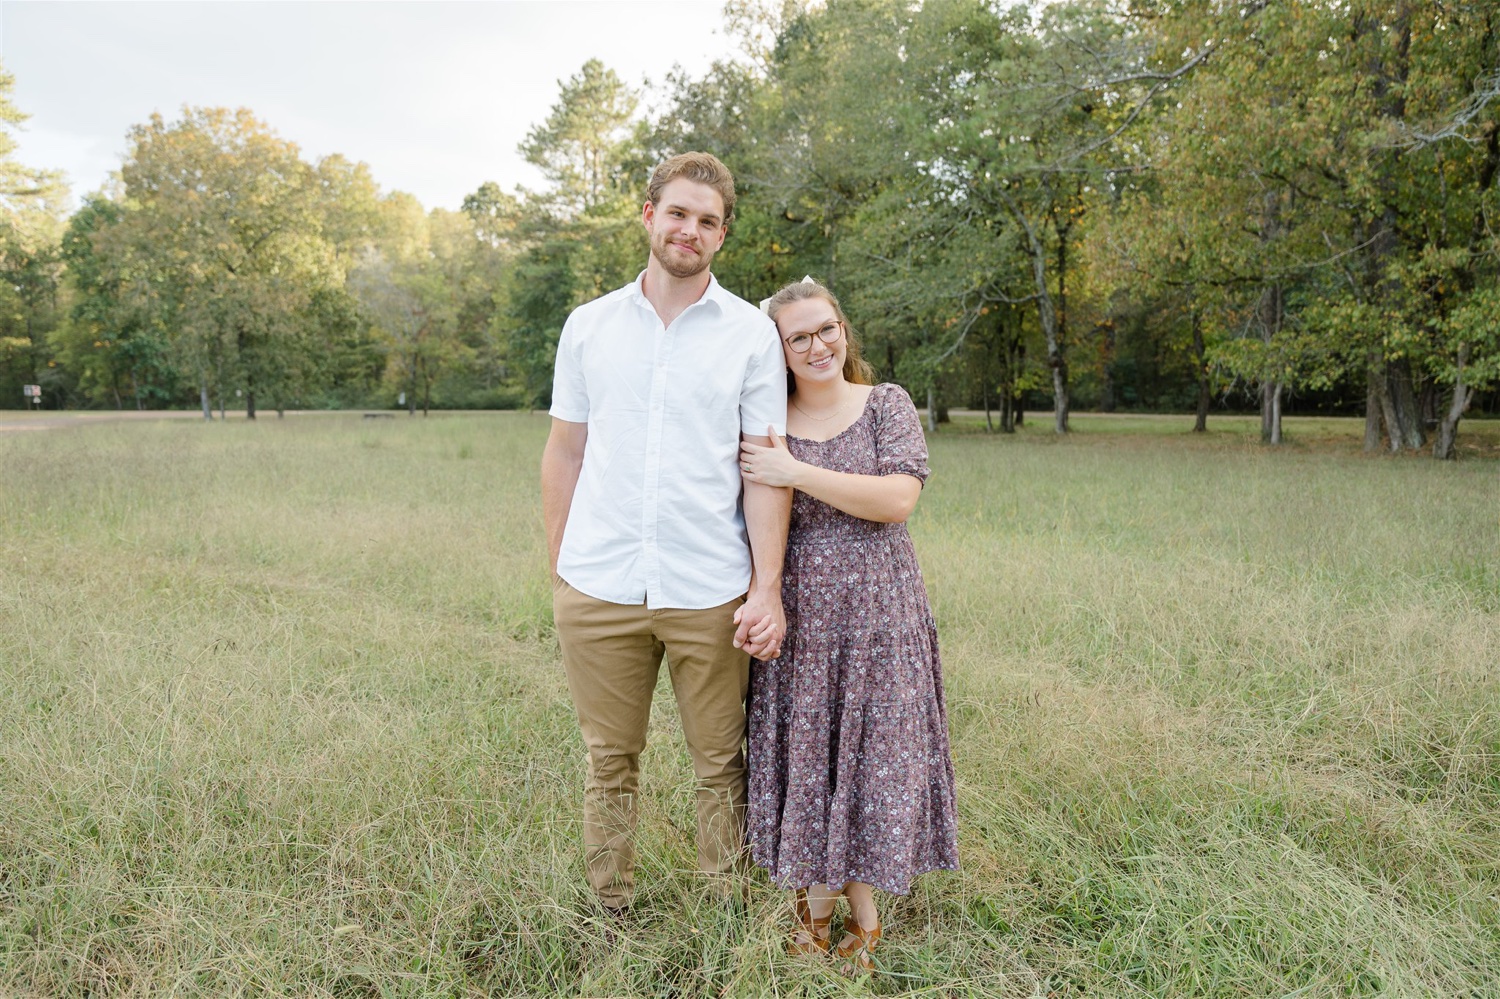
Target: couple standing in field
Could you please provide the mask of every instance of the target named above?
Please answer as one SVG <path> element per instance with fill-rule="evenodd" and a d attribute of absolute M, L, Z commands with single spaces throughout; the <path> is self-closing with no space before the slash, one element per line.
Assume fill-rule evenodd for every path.
<path fill-rule="evenodd" d="M 564 666 L 590 760 L 583 804 L 587 877 L 608 913 L 621 918 L 631 907 L 639 767 L 658 670 L 665 655 L 697 781 L 697 849 L 701 871 L 728 880 L 740 877 L 745 843 L 776 885 L 796 891 L 796 921 L 787 946 L 793 953 L 836 954 L 852 970 L 869 970 L 882 931 L 874 888 L 903 895 L 923 871 L 957 868 L 954 787 L 935 628 L 905 523 L 928 475 L 925 443 L 915 408 L 900 386 L 877 385 L 833 293 L 812 281 L 782 287 L 763 312 L 721 288 L 708 269 L 734 217 L 732 174 L 711 154 L 687 153 L 663 161 L 652 174 L 641 216 L 651 244 L 647 267 L 633 283 L 573 311 L 558 345 L 549 437 L 540 468 L 544 514 L 554 577 L 554 615 Z M 829 927 L 840 896 L 849 906 L 837 941 Z"/>

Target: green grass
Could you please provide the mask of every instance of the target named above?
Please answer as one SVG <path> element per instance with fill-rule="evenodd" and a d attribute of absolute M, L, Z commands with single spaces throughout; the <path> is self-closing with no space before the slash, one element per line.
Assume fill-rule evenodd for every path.
<path fill-rule="evenodd" d="M 728 913 L 694 875 L 692 781 L 670 697 L 660 692 L 645 777 L 638 916 L 615 935 L 596 922 L 583 884 L 579 827 L 583 755 L 552 637 L 535 477 L 546 417 L 506 414 L 369 421 L 333 415 L 208 425 L 186 422 L 104 424 L 0 437 L 0 995 L 644 996 L 904 994 L 930 996 L 1500 996 L 1500 463 L 1361 456 L 1357 421 L 1288 421 L 1286 448 L 1261 448 L 1252 420 L 1191 436 L 1183 418 L 1075 417 L 1076 436 L 1058 441 L 1039 424 L 1012 438 L 982 434 L 971 417 L 932 440 L 933 476 L 912 524 L 941 630 L 959 791 L 962 872 L 929 876 L 887 908 L 886 974 L 865 984 L 782 954 L 783 899 L 756 876 L 746 912 Z M 1489 424 L 1464 424 L 1476 454 L 1495 453 Z"/>

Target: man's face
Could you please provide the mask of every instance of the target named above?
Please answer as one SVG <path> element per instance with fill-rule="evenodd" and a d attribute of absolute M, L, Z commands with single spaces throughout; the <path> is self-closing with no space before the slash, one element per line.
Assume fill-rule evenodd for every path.
<path fill-rule="evenodd" d="M 642 222 L 650 235 L 651 254 L 668 274 L 676 278 L 692 277 L 707 270 L 714 255 L 722 245 L 726 231 L 722 198 L 712 187 L 679 177 L 665 185 L 657 203 L 645 203 Z"/>

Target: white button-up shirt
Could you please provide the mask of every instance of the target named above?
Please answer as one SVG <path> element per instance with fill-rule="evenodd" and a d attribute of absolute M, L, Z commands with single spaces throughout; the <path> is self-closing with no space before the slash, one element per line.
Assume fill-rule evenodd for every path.
<path fill-rule="evenodd" d="M 574 310 L 564 326 L 557 351 L 551 417 L 588 425 L 582 468 L 572 500 L 559 555 L 558 574 L 578 591 L 605 601 L 659 608 L 699 609 L 716 606 L 747 592 L 752 564 L 742 508 L 738 456 L 741 433 L 765 437 L 769 425 L 783 433 L 786 411 L 785 363 L 775 325 L 755 307 L 721 288 L 712 277 L 705 294 L 665 328 L 641 289 L 644 273 L 633 283 Z"/>

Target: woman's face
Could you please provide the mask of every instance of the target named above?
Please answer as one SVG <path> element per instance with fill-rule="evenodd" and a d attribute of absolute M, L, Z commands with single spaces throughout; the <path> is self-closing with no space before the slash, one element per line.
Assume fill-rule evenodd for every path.
<path fill-rule="evenodd" d="M 790 303 L 779 311 L 776 322 L 788 368 L 799 381 L 828 381 L 841 380 L 848 345 L 847 336 L 832 304 L 824 299 L 816 297 Z M 801 338 L 808 340 L 807 351 L 798 351 L 791 345 Z M 829 337 L 836 330 L 838 335 L 834 343 L 826 343 L 818 331 Z"/>

